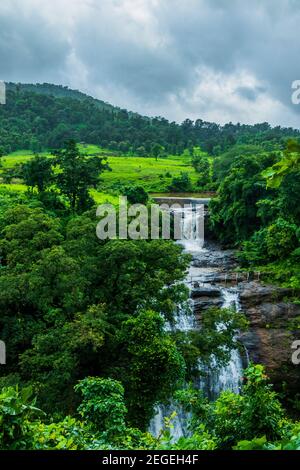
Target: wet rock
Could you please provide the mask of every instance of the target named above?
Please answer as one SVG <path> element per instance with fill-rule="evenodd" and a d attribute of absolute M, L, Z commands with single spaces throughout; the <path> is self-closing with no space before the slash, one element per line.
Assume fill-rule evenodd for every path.
<path fill-rule="evenodd" d="M 191 296 L 193 299 L 201 297 L 217 297 L 221 296 L 221 290 L 215 287 L 195 287 L 197 288 L 193 288 L 191 292 Z"/>
<path fill-rule="evenodd" d="M 222 298 L 217 298 L 204 297 L 200 298 L 197 298 L 194 302 L 194 313 L 197 319 L 199 319 L 199 315 L 200 317 L 202 311 L 212 307 L 222 307 L 223 302 Z"/>
<path fill-rule="evenodd" d="M 300 372 L 299 368 L 293 364 L 291 359 L 292 353 L 292 342 L 300 338 L 300 333 L 296 326 L 297 319 L 300 315 L 300 305 L 295 304 L 286 299 L 293 293 L 291 289 L 278 288 L 277 286 L 264 286 L 254 282 L 252 283 L 240 285 L 240 300 L 241 306 L 249 322 L 249 330 L 241 335 L 241 339 L 248 351 L 249 359 L 256 363 L 264 364 L 272 382 L 278 386 L 283 382 L 288 383 L 289 390 L 296 390 L 300 384 Z"/>
<path fill-rule="evenodd" d="M 288 327 L 288 322 L 292 320 L 297 318 L 300 314 L 300 306 L 289 302 L 285 302 L 273 303 L 265 302 L 249 308 L 246 311 L 247 316 L 250 320 L 252 327 L 269 328 L 284 328 Z"/>
<path fill-rule="evenodd" d="M 275 286 L 270 285 L 266 286 L 260 284 L 256 282 L 251 282 L 240 286 L 240 299 L 241 305 L 245 308 L 249 308 L 253 306 L 267 302 L 272 303 L 278 302 L 285 298 L 293 295 L 293 290 L 286 288 L 282 288 Z"/>
<path fill-rule="evenodd" d="M 238 265 L 236 259 L 234 250 L 223 250 L 225 251 L 217 250 L 203 250 L 193 256 L 192 265 L 198 267 L 212 267 L 210 268 L 216 267 L 221 268 L 225 270 L 232 269 Z"/>

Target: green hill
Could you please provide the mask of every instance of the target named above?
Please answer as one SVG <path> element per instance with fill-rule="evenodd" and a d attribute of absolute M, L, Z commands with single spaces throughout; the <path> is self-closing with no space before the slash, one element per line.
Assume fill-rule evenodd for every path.
<path fill-rule="evenodd" d="M 101 109 L 113 111 L 115 109 L 119 109 L 105 102 L 95 98 L 90 97 L 84 93 L 77 90 L 73 90 L 66 86 L 60 85 L 56 85 L 47 83 L 39 84 L 25 84 L 8 82 L 6 86 L 7 91 L 20 92 L 26 92 L 35 93 L 43 95 L 49 95 L 58 98 L 72 98 L 81 101 L 89 101 L 97 105 Z"/>
<path fill-rule="evenodd" d="M 299 130 L 277 126 L 273 128 L 267 123 L 257 124 L 253 126 L 229 123 L 223 126 L 198 119 L 194 122 L 188 119 L 179 124 L 160 117 L 149 118 L 116 107 L 67 87 L 48 84 L 19 84 L 7 83 L 7 104 L 0 107 L 0 146 L 5 154 L 23 149 L 27 149 L 36 152 L 62 147 L 67 139 L 98 145 L 124 154 L 155 157 L 166 154 L 181 155 L 184 150 L 199 146 L 211 155 L 219 155 L 236 144 L 256 144 L 267 150 L 283 147 L 287 137 L 299 137 Z"/>

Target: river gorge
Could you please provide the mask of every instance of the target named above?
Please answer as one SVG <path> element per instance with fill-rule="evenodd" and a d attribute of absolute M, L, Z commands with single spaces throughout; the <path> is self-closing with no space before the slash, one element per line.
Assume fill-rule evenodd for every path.
<path fill-rule="evenodd" d="M 290 349 L 293 339 L 299 337 L 299 333 L 290 331 L 287 327 L 287 322 L 300 315 L 300 306 L 285 299 L 292 295 L 291 290 L 265 285 L 260 280 L 260 273 L 243 273 L 236 271 L 238 266 L 234 250 L 225 250 L 213 242 L 199 237 L 198 223 L 202 213 L 197 211 L 197 204 L 182 209 L 182 240 L 177 241 L 192 258 L 186 277 L 185 282 L 189 290 L 191 314 L 178 306 L 173 326 L 167 324 L 166 329 L 185 331 L 201 328 L 201 311 L 214 306 L 222 308 L 233 308 L 244 313 L 249 323 L 248 329 L 236 338 L 237 348 L 230 350 L 230 359 L 226 366 L 218 366 L 216 359 L 212 355 L 209 365 L 199 363 L 200 377 L 193 384 L 211 400 L 215 400 L 223 390 L 228 390 L 239 393 L 244 369 L 250 361 L 264 364 L 273 381 L 279 385 L 285 380 L 289 380 L 291 389 L 297 389 L 299 382 L 297 368 L 292 366 Z M 149 429 L 153 435 L 159 436 L 164 426 L 165 418 L 173 414 L 171 433 L 174 439 L 188 435 L 188 425 L 189 415 L 174 403 L 157 405 Z M 221 323 L 219 329 L 221 335 L 224 327 Z"/>

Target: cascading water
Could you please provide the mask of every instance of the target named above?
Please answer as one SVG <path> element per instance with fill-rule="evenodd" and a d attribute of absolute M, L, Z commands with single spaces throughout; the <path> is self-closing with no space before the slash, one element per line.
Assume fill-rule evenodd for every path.
<path fill-rule="evenodd" d="M 199 368 L 203 374 L 196 385 L 211 399 L 216 399 L 222 390 L 230 390 L 236 393 L 239 393 L 241 379 L 243 367 L 242 360 L 238 349 L 233 349 L 230 353 L 230 359 L 227 365 L 218 368 L 216 358 L 212 356 L 209 366 L 204 366 L 199 363 Z M 184 216 L 182 219 L 182 239 L 178 242 L 183 245 L 186 252 L 195 256 L 202 253 L 209 254 L 211 250 L 203 248 L 204 241 L 203 234 L 199 229 L 203 215 L 203 211 L 197 211 L 197 206 L 181 209 Z M 171 433 L 174 440 L 176 440 L 180 437 L 188 434 L 187 426 L 189 417 L 180 407 L 173 403 L 167 405 L 160 405 L 156 406 L 154 418 L 150 422 L 149 430 L 154 436 L 158 436 L 164 427 L 164 421 L 165 417 L 169 417 L 175 410 L 176 416 L 172 422 L 173 427 Z M 183 331 L 187 331 L 197 328 L 197 323 L 194 310 L 194 301 L 190 299 L 192 313 L 189 316 L 184 309 L 179 308 L 175 315 L 174 321 L 174 325 L 166 325 L 167 330 L 173 329 Z M 212 278 L 216 270 L 214 267 L 196 267 L 191 264 L 186 280 L 186 284 L 191 292 L 191 278 L 195 278 L 201 282 L 205 283 L 205 286 L 209 288 L 213 286 L 207 281 Z M 230 287 L 220 287 L 221 299 L 220 306 L 224 308 L 234 307 L 238 312 L 240 309 L 238 288 Z M 224 325 L 220 325 L 220 335 L 223 326 Z"/>
<path fill-rule="evenodd" d="M 216 358 L 212 356 L 209 366 L 204 367 L 205 375 L 205 379 L 199 381 L 199 386 L 206 394 L 212 400 L 217 398 L 222 391 L 226 390 L 230 390 L 235 393 L 239 393 L 240 389 L 243 366 L 242 359 L 238 349 L 232 349 L 230 352 L 230 360 L 226 366 L 218 367 Z M 222 308 L 235 308 L 236 311 L 240 311 L 239 294 L 237 288 L 221 288 L 222 298 L 223 301 Z M 220 333 L 225 326 L 221 324 L 219 326 Z"/>

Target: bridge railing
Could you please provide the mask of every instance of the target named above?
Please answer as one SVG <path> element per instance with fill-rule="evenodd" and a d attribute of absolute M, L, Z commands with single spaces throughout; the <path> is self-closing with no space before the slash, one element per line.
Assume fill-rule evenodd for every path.
<path fill-rule="evenodd" d="M 257 272 L 249 271 L 244 272 L 238 271 L 240 272 L 223 272 L 209 273 L 208 275 L 196 276 L 189 276 L 187 279 L 187 283 L 192 284 L 196 283 L 202 286 L 209 283 L 234 283 L 238 284 L 240 282 L 248 282 L 255 281 L 259 282 L 261 278 L 262 274 L 261 272 Z"/>

